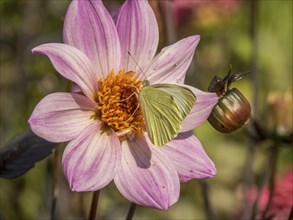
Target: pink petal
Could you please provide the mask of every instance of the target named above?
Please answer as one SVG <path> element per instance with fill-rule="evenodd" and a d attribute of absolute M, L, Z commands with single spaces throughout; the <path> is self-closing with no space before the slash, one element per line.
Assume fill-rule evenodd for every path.
<path fill-rule="evenodd" d="M 197 138 L 191 134 L 193 132 L 187 132 L 185 133 L 181 133 L 174 139 L 161 148 L 160 148 L 169 158 L 172 162 L 176 169 L 179 175 L 180 182 L 186 182 L 192 179 L 200 179 L 209 178 L 216 175 L 216 169 L 214 164 L 205 152 L 201 144 Z"/>
<path fill-rule="evenodd" d="M 76 93 L 81 93 L 81 89 L 80 88 L 77 84 L 73 83 L 71 86 L 71 91 L 69 92 Z"/>
<path fill-rule="evenodd" d="M 100 0 L 98 1 L 82 0 L 80 1 L 72 1 L 68 9 L 65 19 L 63 33 L 64 42 L 77 48 L 86 54 L 97 69 L 100 75 L 107 76 L 113 68 L 117 72 L 120 68 L 121 52 L 119 39 L 113 19 Z"/>
<path fill-rule="evenodd" d="M 215 93 L 204 92 L 195 88 L 190 86 L 184 85 L 186 87 L 190 89 L 195 94 L 196 98 L 196 102 L 194 106 L 191 111 L 184 120 L 181 132 L 188 131 L 193 129 L 205 121 L 206 121 L 210 114 L 213 108 L 217 103 L 219 98 Z"/>
<path fill-rule="evenodd" d="M 158 42 L 159 38 L 158 25 L 153 11 L 148 2 L 149 1 L 144 0 L 134 1 L 130 0 L 126 0 L 116 15 L 114 19 L 116 24 L 118 33 L 120 39 L 122 54 L 122 62 L 121 66 L 127 70 L 138 71 L 141 66 L 142 70 L 150 61 L 154 56 L 157 49 Z M 129 52 L 133 58 L 129 57 L 128 50 Z M 133 61 L 135 60 L 138 64 L 138 65 Z"/>
<path fill-rule="evenodd" d="M 167 47 L 163 48 L 159 54 L 152 60 L 150 64 L 145 71 L 148 80 L 152 83 L 183 83 L 185 78 L 186 72 L 189 67 L 193 57 L 196 48 L 200 39 L 200 35 L 195 36 L 187 37 Z"/>
<path fill-rule="evenodd" d="M 97 123 L 92 119 L 95 115 L 96 103 L 95 103 L 86 97 L 78 94 L 64 93 L 54 93 L 47 96 L 41 100 L 35 108 L 29 120 L 30 126 L 33 132 L 37 135 L 49 141 L 54 142 L 63 142 L 68 141 L 74 138 L 87 126 L 92 123 Z"/>
<path fill-rule="evenodd" d="M 33 53 L 40 53 L 48 56 L 55 68 L 61 75 L 70 80 L 76 83 L 87 97 L 94 99 L 96 93 L 97 87 L 97 83 L 98 81 L 97 76 L 91 63 L 87 57 L 82 52 L 75 48 L 65 44 L 57 43 L 51 43 L 47 44 L 44 44 L 37 47 L 32 50 Z"/>
<path fill-rule="evenodd" d="M 96 191 L 104 187 L 114 178 L 121 163 L 121 148 L 119 140 L 112 130 L 105 132 L 101 130 L 99 124 L 92 124 L 83 130 L 80 135 L 68 144 L 63 154 L 62 162 L 64 173 L 69 183 L 70 187 L 73 191 Z"/>
<path fill-rule="evenodd" d="M 126 142 L 127 141 L 122 142 L 122 161 L 121 168 L 114 179 L 116 185 L 120 192 L 130 201 L 140 205 L 161 209 L 166 209 L 178 200 L 180 187 L 178 175 L 170 160 L 158 149 L 148 143 L 145 138 L 135 138 L 134 140 Z"/>

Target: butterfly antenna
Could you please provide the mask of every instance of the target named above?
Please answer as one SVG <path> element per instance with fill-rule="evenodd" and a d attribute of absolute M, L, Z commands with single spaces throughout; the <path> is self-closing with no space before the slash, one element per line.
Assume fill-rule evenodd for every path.
<path fill-rule="evenodd" d="M 130 51 L 127 51 L 129 56 L 130 56 L 137 66 L 138 66 L 142 73 L 145 77 L 146 78 L 147 78 L 144 72 L 140 66 L 136 61 L 132 55 L 131 55 Z"/>

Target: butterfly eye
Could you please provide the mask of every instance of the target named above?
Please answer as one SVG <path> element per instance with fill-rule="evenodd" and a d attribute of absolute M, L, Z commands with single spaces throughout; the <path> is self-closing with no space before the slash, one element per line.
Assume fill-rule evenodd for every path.
<path fill-rule="evenodd" d="M 142 86 L 145 87 L 149 86 L 150 84 L 151 83 L 147 80 L 144 80 Z"/>

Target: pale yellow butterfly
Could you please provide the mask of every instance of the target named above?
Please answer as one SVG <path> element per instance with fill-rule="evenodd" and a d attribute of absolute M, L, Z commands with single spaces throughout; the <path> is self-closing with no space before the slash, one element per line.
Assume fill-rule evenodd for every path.
<path fill-rule="evenodd" d="M 183 121 L 188 114 L 190 112 L 196 101 L 196 98 L 192 91 L 185 87 L 173 84 L 156 84 L 150 85 L 150 81 L 144 79 L 141 91 L 137 94 L 139 102 L 139 107 L 141 107 L 144 117 L 146 130 L 151 141 L 154 145 L 158 146 L 162 146 L 177 136 L 181 129 Z M 145 75 L 140 67 L 132 56 L 128 50 L 128 53 L 133 60 L 138 66 L 141 70 L 141 72 Z"/>
<path fill-rule="evenodd" d="M 140 106 L 144 115 L 146 130 L 151 141 L 154 145 L 158 146 L 162 146 L 177 136 L 181 129 L 183 121 L 190 111 L 195 103 L 196 99 L 195 95 L 189 89 L 182 86 L 171 84 L 158 84 L 150 85 L 149 81 L 144 80 L 142 89 L 138 96 Z"/>

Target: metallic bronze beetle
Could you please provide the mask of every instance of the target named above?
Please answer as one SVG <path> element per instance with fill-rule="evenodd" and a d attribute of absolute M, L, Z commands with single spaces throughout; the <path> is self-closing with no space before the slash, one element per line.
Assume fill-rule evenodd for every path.
<path fill-rule="evenodd" d="M 243 72 L 231 74 L 231 67 L 226 77 L 222 79 L 216 75 L 208 87 L 209 92 L 215 92 L 220 98 L 218 102 L 214 107 L 208 119 L 209 123 L 217 130 L 223 133 L 229 133 L 234 131 L 240 128 L 251 120 L 251 107 L 248 101 L 238 89 L 234 88 L 230 89 L 231 83 L 241 79 L 250 72 Z"/>

